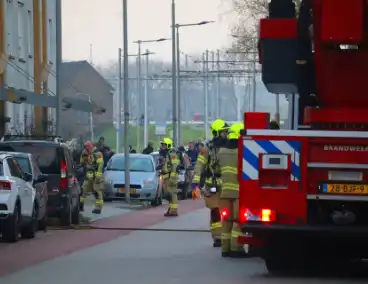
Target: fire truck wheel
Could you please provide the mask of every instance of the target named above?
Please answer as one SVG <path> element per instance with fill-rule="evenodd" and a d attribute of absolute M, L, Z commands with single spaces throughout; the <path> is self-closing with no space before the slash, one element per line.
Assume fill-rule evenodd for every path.
<path fill-rule="evenodd" d="M 290 268 L 290 262 L 292 261 L 285 261 L 285 259 L 284 259 L 272 257 L 268 258 L 265 258 L 265 264 L 267 269 L 270 274 L 280 276 L 286 274 L 286 272 L 288 272 Z"/>

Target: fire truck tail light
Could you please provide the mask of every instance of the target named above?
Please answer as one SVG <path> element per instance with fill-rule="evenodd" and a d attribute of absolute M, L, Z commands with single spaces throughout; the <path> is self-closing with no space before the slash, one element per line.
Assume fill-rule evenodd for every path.
<path fill-rule="evenodd" d="M 275 222 L 276 220 L 276 213 L 274 210 L 268 209 L 252 210 L 246 209 L 243 214 L 245 222 L 246 221 L 258 221 L 266 223 L 271 222 Z"/>
<path fill-rule="evenodd" d="M 275 221 L 275 212 L 273 210 L 267 209 L 262 209 L 261 212 L 261 221 L 264 222 L 270 222 Z"/>

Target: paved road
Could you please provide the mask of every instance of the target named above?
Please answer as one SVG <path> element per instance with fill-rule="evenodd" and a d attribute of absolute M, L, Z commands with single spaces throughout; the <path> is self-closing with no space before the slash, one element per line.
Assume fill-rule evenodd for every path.
<path fill-rule="evenodd" d="M 164 283 L 173 284 L 224 284 L 248 284 L 327 283 L 368 283 L 368 279 L 362 279 L 282 278 L 276 278 L 268 275 L 261 260 L 257 259 L 237 260 L 221 259 L 219 249 L 212 248 L 209 233 L 166 232 L 144 231 L 124 232 L 108 231 L 85 231 L 63 232 L 57 237 L 49 237 L 55 245 L 62 241 L 67 242 L 67 238 L 74 234 L 79 241 L 79 248 L 64 250 L 64 256 L 59 254 L 56 258 L 37 264 L 38 260 L 34 260 L 34 265 L 14 273 L 0 277 L 0 283 L 13 284 L 37 284 L 44 283 L 63 284 L 67 283 L 72 284 L 114 284 L 118 283 L 131 284 L 160 284 Z M 139 227 L 181 229 L 204 229 L 208 227 L 208 211 L 197 203 L 201 201 L 186 201 L 182 207 L 184 212 L 189 212 L 177 218 L 164 221 L 162 217 L 163 208 L 157 208 L 139 211 L 114 217 L 112 221 L 96 221 L 97 225 L 105 227 L 130 227 L 134 224 Z M 32 251 L 34 255 L 40 251 L 35 248 L 47 248 L 38 244 L 31 249 L 29 244 L 27 253 L 21 256 L 36 259 L 27 255 Z M 90 242 L 95 239 L 94 247 L 88 247 L 80 244 Z M 76 239 L 71 238 L 70 242 L 75 243 Z M 0 267 L 0 275 L 5 273 Z M 103 240 L 102 236 L 110 235 Z M 49 250 L 57 250 L 49 246 Z M 6 259 L 2 257 L 0 263 Z M 17 253 L 23 252 L 18 249 Z"/>

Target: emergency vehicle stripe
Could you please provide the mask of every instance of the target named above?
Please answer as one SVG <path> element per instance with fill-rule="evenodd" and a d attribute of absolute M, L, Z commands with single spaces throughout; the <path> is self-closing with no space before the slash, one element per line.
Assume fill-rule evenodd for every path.
<path fill-rule="evenodd" d="M 300 153 L 300 151 L 301 143 L 298 141 L 284 141 L 288 144 L 297 152 Z"/>
<path fill-rule="evenodd" d="M 257 171 L 258 165 L 258 158 L 251 152 L 246 148 L 244 148 L 243 153 L 243 159 L 242 168 L 247 170 L 246 172 L 243 170 L 242 176 L 244 180 L 257 180 L 258 178 L 258 169 Z M 246 159 L 244 158 L 247 157 Z"/>
<path fill-rule="evenodd" d="M 301 144 L 299 141 L 265 140 L 244 140 L 243 145 L 243 174 L 242 176 L 244 180 L 258 180 L 259 176 L 258 174 L 259 168 L 259 154 L 291 154 L 291 175 L 290 177 L 292 181 L 296 181 L 300 180 L 300 154 Z"/>
<path fill-rule="evenodd" d="M 291 168 L 291 180 L 295 181 L 296 180 L 300 180 L 300 157 L 299 153 L 295 149 L 301 148 L 300 147 L 300 142 L 299 145 L 294 141 L 292 141 L 294 145 L 294 147 L 290 146 L 292 145 L 286 141 L 279 141 L 275 140 L 271 142 L 274 145 L 279 149 L 280 149 L 282 153 L 286 153 L 291 154 L 291 163 L 292 161 Z"/>

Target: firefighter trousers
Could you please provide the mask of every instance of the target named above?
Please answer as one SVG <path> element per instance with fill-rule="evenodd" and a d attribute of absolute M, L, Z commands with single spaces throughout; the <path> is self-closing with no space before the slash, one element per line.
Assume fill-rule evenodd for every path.
<path fill-rule="evenodd" d="M 243 245 L 238 244 L 237 238 L 242 235 L 239 225 L 237 221 L 239 212 L 239 204 L 238 199 L 220 198 L 219 201 L 220 210 L 226 212 L 227 212 L 227 216 L 222 216 L 221 242 L 222 244 L 222 252 L 234 252 L 243 251 L 244 249 Z"/>
<path fill-rule="evenodd" d="M 86 179 L 84 180 L 82 188 L 83 188 L 83 192 L 81 196 L 80 197 L 80 204 L 84 204 L 85 199 L 89 194 L 94 193 L 96 197 L 95 206 L 96 209 L 102 209 L 104 203 L 103 198 L 103 196 L 104 182 L 102 177 L 98 179 L 94 178 L 90 179 Z"/>
<path fill-rule="evenodd" d="M 168 195 L 169 202 L 168 207 L 168 213 L 171 214 L 178 214 L 178 196 L 177 179 L 169 178 L 165 180 L 164 179 L 165 190 L 167 191 Z"/>
<path fill-rule="evenodd" d="M 221 219 L 219 205 L 219 199 L 220 193 L 216 193 L 208 196 L 204 196 L 206 207 L 210 209 L 210 228 L 211 234 L 213 241 L 220 240 L 221 238 Z"/>

